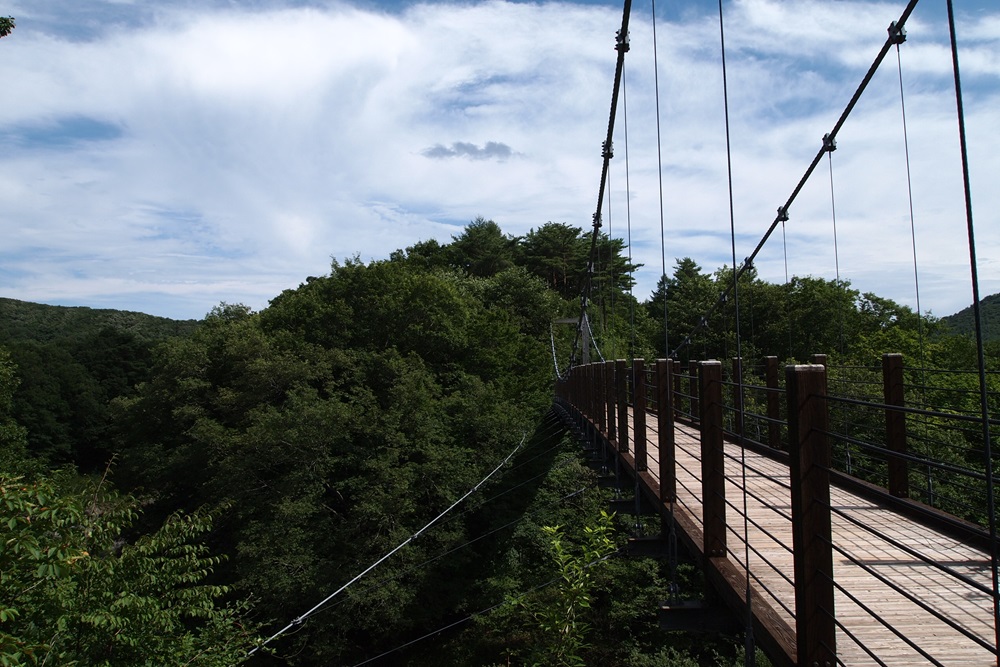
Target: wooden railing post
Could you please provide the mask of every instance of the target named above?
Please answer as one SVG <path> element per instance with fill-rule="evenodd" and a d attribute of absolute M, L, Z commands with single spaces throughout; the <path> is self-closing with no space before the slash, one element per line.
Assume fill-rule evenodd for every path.
<path fill-rule="evenodd" d="M 647 455 L 646 422 L 646 383 L 643 359 L 634 359 L 632 368 L 633 382 L 633 449 L 636 473 L 648 470 Z"/>
<path fill-rule="evenodd" d="M 700 409 L 700 431 L 701 435 L 704 553 L 707 557 L 722 557 L 726 555 L 726 520 L 722 394 L 722 362 L 711 360 L 698 363 L 698 393 Z"/>
<path fill-rule="evenodd" d="M 615 367 L 614 362 L 608 361 L 604 364 L 605 370 L 604 401 L 607 414 L 607 435 L 609 442 L 614 442 L 617 437 L 617 425 L 616 410 L 617 402 L 615 396 Z"/>
<path fill-rule="evenodd" d="M 688 367 L 688 371 L 690 378 L 689 386 L 690 402 L 690 412 L 692 420 L 700 420 L 699 394 L 698 365 L 696 361 L 689 361 Z"/>
<path fill-rule="evenodd" d="M 602 434 L 606 432 L 606 427 L 607 407 L 604 393 L 605 389 L 605 380 L 604 375 L 606 367 L 604 363 L 596 363 L 594 366 L 594 373 L 592 390 L 594 398 L 594 404 L 596 412 L 597 429 Z"/>
<path fill-rule="evenodd" d="M 831 451 L 827 440 L 828 416 L 826 401 L 826 370 L 821 364 L 786 366 L 786 381 L 788 408 L 791 500 L 798 665 L 836 665 L 836 630 L 834 610 L 833 562 L 831 540 L 830 479 Z"/>
<path fill-rule="evenodd" d="M 732 360 L 732 394 L 731 403 L 734 408 L 733 431 L 741 438 L 744 434 L 744 407 L 741 399 L 742 371 L 742 359 L 735 356 Z"/>
<path fill-rule="evenodd" d="M 597 424 L 597 383 L 595 378 L 597 371 L 597 364 L 587 364 L 587 413 L 592 423 Z"/>
<path fill-rule="evenodd" d="M 628 452 L 628 437 L 629 431 L 627 409 L 627 387 L 626 360 L 621 359 L 615 361 L 615 396 L 617 408 L 618 420 L 618 450 L 622 452 Z"/>
<path fill-rule="evenodd" d="M 673 380 L 672 368 L 673 364 L 669 359 L 658 359 L 656 363 L 657 391 L 657 427 L 658 437 L 660 499 L 662 503 L 674 502 L 676 497 L 676 463 L 673 400 L 672 384 Z"/>
<path fill-rule="evenodd" d="M 907 439 L 905 413 L 888 406 L 902 407 L 905 405 L 903 356 L 899 354 L 884 354 L 882 360 L 886 429 L 887 448 L 896 453 L 905 454 L 907 450 Z M 887 460 L 888 476 L 888 490 L 892 496 L 904 498 L 909 497 L 908 471 L 907 460 L 898 456 L 889 456 Z"/>
<path fill-rule="evenodd" d="M 767 402 L 768 430 L 768 445 L 775 449 L 780 449 L 781 444 L 780 439 L 780 406 L 778 357 L 768 355 L 765 359 L 765 375 L 767 390 L 766 398 Z"/>
<path fill-rule="evenodd" d="M 671 362 L 672 382 L 673 383 L 672 388 L 673 395 L 671 403 L 674 409 L 674 415 L 671 417 L 676 419 L 678 410 L 680 409 L 681 381 L 682 371 L 681 366 L 681 362 L 675 360 Z"/>
<path fill-rule="evenodd" d="M 589 442 L 595 447 L 598 440 L 596 432 L 596 418 L 594 406 L 593 376 L 594 370 L 594 364 L 589 363 L 583 366 L 582 381 L 582 385 L 581 389 L 587 418 L 585 423 L 585 427 Z"/>

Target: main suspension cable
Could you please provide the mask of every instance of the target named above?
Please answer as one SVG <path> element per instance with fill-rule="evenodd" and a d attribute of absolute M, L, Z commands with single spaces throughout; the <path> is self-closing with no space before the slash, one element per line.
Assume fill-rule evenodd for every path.
<path fill-rule="evenodd" d="M 588 263 L 583 279 L 583 287 L 581 293 L 579 324 L 573 346 L 573 355 L 569 366 L 575 365 L 575 354 L 583 333 L 583 322 L 586 316 L 593 280 L 593 273 L 599 235 L 602 224 L 601 216 L 610 162 L 613 156 L 613 136 L 625 55 L 629 50 L 629 34 L 628 30 L 631 6 L 631 0 L 624 0 L 621 28 L 617 32 L 615 48 L 618 54 L 616 64 L 608 126 L 605 140 L 602 146 L 603 165 L 599 185 L 596 210 L 593 216 L 593 226 Z"/>
<path fill-rule="evenodd" d="M 623 81 L 622 92 L 623 132 L 625 147 L 626 208 L 626 220 L 628 251 L 629 293 L 630 335 L 628 350 L 628 356 L 630 363 L 634 360 L 636 345 L 635 309 L 635 301 L 633 293 L 634 280 L 633 276 L 634 272 L 632 249 L 631 224 L 631 212 L 630 201 L 631 197 L 628 128 L 627 103 L 627 86 Z"/>

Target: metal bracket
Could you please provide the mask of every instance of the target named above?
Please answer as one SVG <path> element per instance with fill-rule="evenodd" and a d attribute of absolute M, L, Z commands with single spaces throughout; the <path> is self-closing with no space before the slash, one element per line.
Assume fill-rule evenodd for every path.
<path fill-rule="evenodd" d="M 623 36 L 620 29 L 616 33 L 616 44 L 615 49 L 619 51 L 626 52 L 630 51 L 629 39 L 629 35 L 627 30 Z"/>
<path fill-rule="evenodd" d="M 614 157 L 613 146 L 613 142 L 609 141 L 604 141 L 606 142 L 602 142 L 602 157 L 606 159 L 610 159 Z"/>
<path fill-rule="evenodd" d="M 777 220 L 781 222 L 786 222 L 789 220 L 789 216 L 786 207 L 782 206 L 777 209 L 778 216 Z"/>
<path fill-rule="evenodd" d="M 598 229 L 602 227 L 602 222 L 599 214 L 595 212 L 592 216 L 593 226 Z"/>
<path fill-rule="evenodd" d="M 836 141 L 835 137 L 828 133 L 824 135 L 823 140 L 823 149 L 827 152 L 834 152 L 837 148 Z"/>
<path fill-rule="evenodd" d="M 898 46 L 900 44 L 904 43 L 906 39 L 906 32 L 904 26 L 900 26 L 894 21 L 889 25 L 888 31 L 890 42 Z"/>

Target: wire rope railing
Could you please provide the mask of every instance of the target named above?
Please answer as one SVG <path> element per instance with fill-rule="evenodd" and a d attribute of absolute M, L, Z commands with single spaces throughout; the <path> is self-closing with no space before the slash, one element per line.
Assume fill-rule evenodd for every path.
<path fill-rule="evenodd" d="M 622 375 L 621 385 L 601 380 L 602 396 L 589 402 L 604 412 L 605 427 L 625 416 L 618 428 L 617 453 L 634 463 L 640 459 L 636 444 L 644 451 L 651 481 L 674 494 L 662 506 L 678 513 L 687 533 L 687 542 L 714 559 L 721 558 L 748 570 L 744 580 L 753 586 L 755 601 L 794 628 L 799 622 L 788 599 L 798 577 L 790 563 L 799 549 L 788 536 L 802 519 L 794 499 L 802 482 L 795 477 L 798 450 L 792 408 L 800 392 L 775 381 L 767 363 L 735 370 L 724 380 L 719 362 L 696 362 L 682 372 L 663 375 L 664 363 L 636 361 L 634 365 L 607 363 L 604 368 Z M 867 571 L 873 569 L 865 552 L 856 553 L 850 539 L 865 548 L 880 541 L 897 556 L 896 569 L 919 567 L 964 588 L 987 603 L 996 593 L 987 578 L 948 562 L 950 557 L 910 542 L 919 531 L 882 539 L 883 525 L 858 517 L 855 510 L 881 507 L 895 509 L 892 522 L 932 528 L 968 549 L 981 549 L 988 532 L 965 518 L 981 500 L 987 472 L 970 460 L 953 461 L 957 449 L 950 442 L 934 447 L 934 433 L 967 437 L 976 430 L 964 428 L 976 418 L 940 410 L 928 410 L 907 404 L 888 392 L 889 380 L 877 378 L 879 366 L 826 367 L 804 366 L 824 373 L 822 409 L 826 422 L 810 426 L 809 437 L 822 439 L 831 455 L 825 471 L 838 493 L 856 493 L 851 501 L 824 502 L 836 528 L 849 537 L 825 537 L 840 565 L 856 569 L 907 604 L 916 604 L 907 596 L 917 596 L 926 607 L 943 604 L 938 598 L 922 599 L 901 582 L 889 587 Z M 926 503 L 892 495 L 890 466 L 901 465 L 911 481 L 929 465 L 937 481 L 952 478 L 935 487 L 935 495 L 949 492 L 966 500 L 967 504 Z M 855 664 L 858 655 L 877 664 L 884 647 L 870 642 L 871 627 L 857 628 L 857 618 L 829 623 L 844 644 L 838 649 L 856 657 L 833 656 L 830 663 Z M 991 645 L 991 621 L 980 618 L 971 624 L 938 610 L 929 617 L 978 651 Z M 904 433 L 903 448 L 892 442 L 890 423 L 894 416 L 902 416 L 904 427 L 919 419 L 955 422 L 935 432 Z M 717 474 L 705 466 L 705 437 L 713 429 L 722 436 L 716 466 L 725 485 L 705 490 L 706 477 Z M 770 447 L 768 437 L 738 437 L 738 427 L 763 435 L 774 425 L 787 434 L 780 447 Z M 710 551 L 704 535 L 715 530 L 721 516 L 721 551 Z M 853 454 L 853 475 L 848 474 L 836 453 L 846 447 Z M 842 584 L 869 609 L 879 608 L 846 580 Z M 674 434 L 668 450 L 661 449 L 664 438 L 654 432 L 665 423 Z M 883 360 L 883 373 L 888 379 L 895 376 L 898 359 Z M 744 410 L 734 398 L 740 380 L 744 385 Z M 837 644 L 834 638 L 821 638 L 816 648 Z M 706 382 L 706 367 L 717 368 L 718 376 Z M 942 660 L 937 647 L 924 650 L 934 660 Z M 775 416 L 771 398 L 775 398 L 782 408 Z M 855 604 L 834 585 L 848 605 Z M 792 461 L 792 478 L 783 466 Z M 885 628 L 886 637 L 897 634 Z M 925 500 L 916 488 L 913 495 Z M 640 420 L 646 425 L 636 432 Z"/>

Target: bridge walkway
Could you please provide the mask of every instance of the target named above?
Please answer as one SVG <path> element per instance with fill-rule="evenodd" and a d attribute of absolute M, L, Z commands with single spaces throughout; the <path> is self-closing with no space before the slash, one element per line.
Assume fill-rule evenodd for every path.
<path fill-rule="evenodd" d="M 706 577 L 728 605 L 743 612 L 748 553 L 754 630 L 759 644 L 777 665 L 814 664 L 799 659 L 798 648 L 803 642 L 797 623 L 807 617 L 823 616 L 835 618 L 835 647 L 826 647 L 834 658 L 828 664 L 893 666 L 935 664 L 951 667 L 997 665 L 990 555 L 986 551 L 858 493 L 830 483 L 828 487 L 834 609 L 797 608 L 793 526 L 791 469 L 781 458 L 727 441 L 723 443 L 724 550 L 713 549 L 705 529 L 705 498 L 712 494 L 701 481 L 710 474 L 703 465 L 704 429 L 685 421 L 673 421 L 675 503 L 661 496 L 661 441 L 655 412 L 643 410 L 645 448 L 631 439 L 636 436 L 635 412 L 630 405 L 617 418 L 620 441 L 610 437 L 578 410 L 578 417 L 611 456 L 616 456 L 624 477 L 638 478 L 637 488 L 665 519 L 673 515 L 680 542 L 703 564 Z"/>
<path fill-rule="evenodd" d="M 987 594 L 937 570 L 930 562 L 944 563 L 987 590 L 991 588 L 990 555 L 848 491 L 832 487 L 830 504 L 838 511 L 833 514 L 834 579 L 838 586 L 835 603 L 837 621 L 844 626 L 837 632 L 837 657 L 846 665 L 878 664 L 861 646 L 865 646 L 887 665 L 928 665 L 928 659 L 894 633 L 903 635 L 944 666 L 993 665 L 997 661 L 992 651 L 974 643 L 915 602 L 895 594 L 890 587 L 849 559 L 860 561 L 885 578 L 910 592 L 914 598 L 980 637 L 988 647 L 994 644 L 992 601 Z M 763 602 L 788 625 L 786 632 L 793 634 L 795 597 L 793 573 L 789 467 L 755 451 L 745 451 L 750 567 L 753 603 Z M 677 514 L 685 516 L 677 522 L 696 532 L 685 541 L 702 544 L 701 446 L 699 433 L 692 426 L 675 425 L 677 480 Z M 725 443 L 727 512 L 740 517 L 729 525 L 728 557 L 743 571 L 746 563 L 743 535 L 743 453 L 737 444 Z M 648 433 L 649 476 L 658 484 L 659 440 L 653 425 Z M 858 604 L 866 605 L 885 625 L 878 622 Z M 648 424 L 656 425 L 655 415 L 649 414 Z"/>

